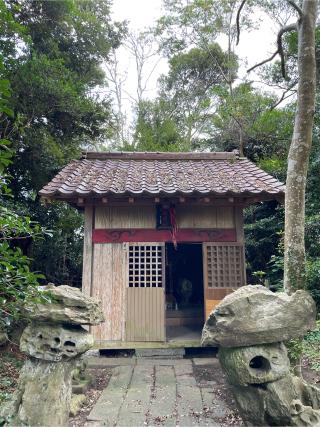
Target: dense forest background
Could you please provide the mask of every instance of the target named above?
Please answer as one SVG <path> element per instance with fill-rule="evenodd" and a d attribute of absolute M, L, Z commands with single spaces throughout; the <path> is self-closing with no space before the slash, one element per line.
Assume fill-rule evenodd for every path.
<path fill-rule="evenodd" d="M 234 52 L 237 39 L 236 15 L 240 2 L 236 0 L 192 0 L 186 1 L 164 0 L 164 13 L 155 26 L 139 33 L 131 31 L 127 23 L 112 22 L 111 16 L 112 4 L 106 0 L 62 0 L 56 1 L 36 0 L 0 0 L 0 205 L 0 308 L 7 324 L 18 314 L 8 308 L 8 302 L 26 298 L 26 289 L 34 290 L 37 283 L 45 280 L 60 284 L 81 285 L 83 216 L 78 211 L 62 203 L 42 204 L 37 192 L 66 164 L 73 158 L 79 157 L 83 149 L 113 149 L 137 151 L 229 151 L 236 149 L 280 180 L 285 181 L 287 153 L 292 134 L 295 108 L 297 37 L 295 32 L 285 35 L 286 77 L 282 77 L 280 64 L 277 59 L 256 69 L 255 77 L 239 78 L 239 69 L 244 66 Z M 264 283 L 276 289 L 282 286 L 284 209 L 276 202 L 256 204 L 245 211 L 245 225 L 248 283 Z M 318 79 L 313 148 L 307 185 L 306 213 L 307 287 L 320 305 L 320 88 Z M 285 1 L 253 0 L 242 14 L 241 31 L 248 31 L 259 22 L 254 18 L 265 13 L 280 25 L 290 21 L 292 15 Z M 137 75 L 136 96 L 131 99 L 132 113 L 130 121 L 123 111 L 124 94 L 123 86 L 124 76 L 119 71 L 117 51 L 123 45 L 133 57 Z M 147 81 L 156 67 L 159 55 L 168 60 L 168 72 L 159 78 L 157 96 L 150 100 L 147 96 Z M 320 66 L 320 29 L 317 33 L 317 62 Z M 227 50 L 223 49 L 218 42 L 223 36 L 227 41 Z"/>

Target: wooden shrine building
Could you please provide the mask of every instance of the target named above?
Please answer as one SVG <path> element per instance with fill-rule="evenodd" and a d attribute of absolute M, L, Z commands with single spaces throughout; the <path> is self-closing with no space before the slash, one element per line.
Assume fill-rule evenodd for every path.
<path fill-rule="evenodd" d="M 147 342 L 172 343 L 179 341 L 199 343 L 201 329 L 206 318 L 215 305 L 227 294 L 246 283 L 243 224 L 243 209 L 253 203 L 273 199 L 284 200 L 284 185 L 246 159 L 234 153 L 168 153 L 86 152 L 80 160 L 72 161 L 46 186 L 40 191 L 40 195 L 47 200 L 63 200 L 84 211 L 85 220 L 83 264 L 83 292 L 96 298 L 101 302 L 107 321 L 92 329 L 96 340 L 104 343 L 105 347 L 117 347 L 140 346 Z"/>

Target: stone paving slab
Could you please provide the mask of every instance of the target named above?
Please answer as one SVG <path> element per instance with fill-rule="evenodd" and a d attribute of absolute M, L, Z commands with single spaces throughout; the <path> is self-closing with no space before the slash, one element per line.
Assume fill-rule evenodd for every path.
<path fill-rule="evenodd" d="M 193 364 L 190 359 L 173 360 L 145 359 L 137 359 L 133 366 L 131 358 L 114 358 L 111 363 L 119 362 L 123 363 L 113 369 L 109 383 L 88 417 L 87 427 L 138 427 L 146 426 L 151 427 L 158 426 L 173 427 L 177 426 L 184 427 L 194 426 L 203 427 L 220 427 L 221 421 L 230 411 L 226 404 L 218 394 L 213 392 L 217 385 L 215 381 L 208 381 L 197 385 L 193 370 L 193 366 L 201 366 Z M 202 365 L 208 365 L 208 360 Z M 131 363 L 124 365 L 125 361 Z"/>
<path fill-rule="evenodd" d="M 177 379 L 177 409 L 178 417 L 177 415 L 178 424 L 184 427 L 191 426 L 197 426 L 201 424 L 199 419 L 203 412 L 203 407 L 201 393 L 199 388 L 195 384 L 191 385 L 187 385 L 183 382 L 179 382 L 179 379 Z"/>
<path fill-rule="evenodd" d="M 222 419 L 227 416 L 230 411 L 230 410 L 224 401 L 215 393 L 214 392 L 212 388 L 201 388 L 201 392 L 203 404 L 204 408 L 208 409 L 208 417 L 211 418 L 218 419 Z"/>
<path fill-rule="evenodd" d="M 123 402 L 116 425 L 120 427 L 137 426 L 143 426 L 146 422 L 147 415 L 151 401 L 151 393 L 154 382 L 154 366 L 136 366 L 134 370 L 130 386 Z"/>
<path fill-rule="evenodd" d="M 121 367 L 114 368 L 113 373 L 110 379 L 107 387 L 103 392 L 87 418 L 90 421 L 104 421 L 106 424 L 111 426 L 115 424 L 118 418 L 121 406 L 126 396 L 128 388 L 130 385 L 133 373 L 133 366 L 123 366 Z"/>
<path fill-rule="evenodd" d="M 194 358 L 192 359 L 194 364 L 197 366 L 211 365 L 218 366 L 219 366 L 219 362 L 218 358 L 212 357 L 210 358 Z"/>
<path fill-rule="evenodd" d="M 154 425 L 158 423 L 163 426 L 176 426 L 176 378 L 173 366 L 155 366 L 155 382 L 149 416 L 148 417 L 148 425 Z"/>
<path fill-rule="evenodd" d="M 178 364 L 174 365 L 175 371 L 175 373 L 177 377 L 181 375 L 193 375 L 193 366 L 190 360 L 190 363 L 186 364 Z"/>

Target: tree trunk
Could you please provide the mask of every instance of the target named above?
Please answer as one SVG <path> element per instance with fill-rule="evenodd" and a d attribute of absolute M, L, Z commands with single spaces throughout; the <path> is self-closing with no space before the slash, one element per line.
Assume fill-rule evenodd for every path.
<path fill-rule="evenodd" d="M 285 230 L 284 277 L 284 290 L 290 294 L 296 289 L 303 288 L 305 281 L 305 243 L 304 239 L 305 233 L 305 191 L 310 151 L 311 149 L 315 102 L 316 71 L 315 52 L 315 27 L 317 8 L 317 0 L 303 0 L 302 15 L 299 22 L 298 35 L 298 70 L 299 76 L 297 106 L 292 141 L 289 149 L 286 188 L 285 213 Z"/>

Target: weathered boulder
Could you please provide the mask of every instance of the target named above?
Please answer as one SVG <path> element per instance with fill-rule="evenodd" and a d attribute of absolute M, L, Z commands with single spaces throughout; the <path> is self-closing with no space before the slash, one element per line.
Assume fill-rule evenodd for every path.
<path fill-rule="evenodd" d="M 73 363 L 68 362 L 54 363 L 34 359 L 26 361 L 20 373 L 17 391 L 15 393 L 15 400 L 14 404 L 15 410 L 14 414 L 10 414 L 13 418 L 9 425 L 46 426 L 64 427 L 68 425 L 68 418 L 70 410 L 70 405 L 72 388 L 71 379 L 71 372 L 73 368 Z"/>
<path fill-rule="evenodd" d="M 290 367 L 290 363 L 287 354 L 286 347 L 281 343 L 270 344 L 247 347 L 229 348 L 220 348 L 218 355 L 220 363 L 226 375 L 229 384 L 237 385 L 260 384 L 275 381 L 284 377 L 289 373 Z"/>
<path fill-rule="evenodd" d="M 319 406 L 310 407 L 308 399 L 307 402 L 302 394 L 300 394 L 300 388 L 295 386 L 301 379 L 288 375 L 276 381 L 264 384 L 236 385 L 231 385 L 231 389 L 238 407 L 241 417 L 247 426 L 298 426 L 315 427 L 320 425 L 318 422 L 319 418 Z M 320 392 L 315 389 L 315 394 Z M 315 401 L 318 398 L 314 397 Z"/>
<path fill-rule="evenodd" d="M 312 384 L 310 384 L 305 381 L 302 378 L 294 376 L 292 378 L 294 388 L 297 394 L 305 406 L 310 406 L 313 408 L 320 409 L 320 388 Z"/>
<path fill-rule="evenodd" d="M 27 309 L 33 320 L 24 330 L 20 339 L 20 350 L 31 356 L 25 363 L 20 373 L 18 386 L 11 401 L 0 408 L 0 424 L 7 421 L 7 425 L 49 426 L 64 427 L 68 425 L 69 413 L 77 411 L 74 407 L 70 408 L 72 389 L 72 373 L 76 368 L 80 377 L 83 367 L 80 355 L 90 349 L 94 343 L 93 336 L 80 325 L 100 324 L 104 319 L 101 309 L 96 301 L 84 295 L 77 289 L 67 286 L 56 287 L 52 285 L 47 285 L 42 290 L 51 292 L 53 303 L 31 305 Z M 73 403 L 80 405 L 80 398 L 76 397 Z"/>
<path fill-rule="evenodd" d="M 316 427 L 320 426 L 320 410 L 316 410 L 309 406 L 305 406 L 298 400 L 296 400 L 291 403 L 292 426 L 303 427 Z"/>
<path fill-rule="evenodd" d="M 315 303 L 309 293 L 300 289 L 290 296 L 285 293 L 274 293 L 262 286 L 257 286 L 248 285 L 240 288 L 231 294 L 226 296 L 221 302 L 211 313 L 204 326 L 202 336 L 202 345 L 209 346 L 238 347 L 285 341 L 295 337 L 303 336 L 306 332 L 314 328 L 316 312 Z"/>
<path fill-rule="evenodd" d="M 64 325 L 31 323 L 24 331 L 20 340 L 20 350 L 29 355 L 38 359 L 56 362 L 73 358 L 85 352 L 94 345 L 94 341 L 93 336 L 81 327 L 73 327 Z"/>
<path fill-rule="evenodd" d="M 56 286 L 53 284 L 49 284 L 42 287 L 43 291 L 49 291 L 53 297 L 53 301 L 50 303 L 37 303 L 24 309 L 28 312 L 28 316 L 33 320 L 48 322 L 63 323 L 68 323 L 76 325 L 97 325 L 104 321 L 104 315 L 97 301 L 94 299 L 83 294 L 79 289 L 65 285 L 60 286 Z"/>

